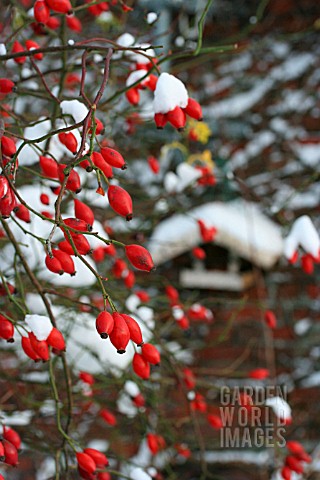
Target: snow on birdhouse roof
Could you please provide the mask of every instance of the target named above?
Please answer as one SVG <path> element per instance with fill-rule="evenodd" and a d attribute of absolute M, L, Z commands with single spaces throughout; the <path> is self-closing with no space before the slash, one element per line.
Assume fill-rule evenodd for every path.
<path fill-rule="evenodd" d="M 155 229 L 150 239 L 148 247 L 155 264 L 159 265 L 188 251 L 202 243 L 197 220 L 202 219 L 208 227 L 214 226 L 218 231 L 213 243 L 231 250 L 240 256 L 265 269 L 271 268 L 277 262 L 283 251 L 283 243 L 280 227 L 260 212 L 255 204 L 240 201 L 226 203 L 218 202 L 206 203 L 189 211 L 187 215 L 183 214 L 176 214 L 161 222 Z"/>

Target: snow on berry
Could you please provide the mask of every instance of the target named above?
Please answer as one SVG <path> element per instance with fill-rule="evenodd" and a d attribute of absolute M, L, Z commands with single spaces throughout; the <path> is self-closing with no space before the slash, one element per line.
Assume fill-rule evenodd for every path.
<path fill-rule="evenodd" d="M 291 413 L 291 408 L 287 402 L 282 398 L 278 396 L 273 397 L 269 398 L 265 401 L 265 405 L 271 407 L 274 413 L 279 419 L 283 420 L 286 424 L 290 424 L 292 420 Z"/>
<path fill-rule="evenodd" d="M 185 108 L 188 103 L 188 93 L 182 81 L 170 74 L 163 72 L 159 77 L 156 88 L 154 94 L 154 98 L 153 105 L 154 113 L 161 113 L 165 114 L 175 109 L 175 107 Z"/>
<path fill-rule="evenodd" d="M 88 110 L 86 106 L 81 102 L 77 100 L 65 100 L 60 103 L 60 107 L 64 115 L 71 115 L 74 119 L 76 123 L 78 123 L 84 120 L 88 113 Z"/>
<path fill-rule="evenodd" d="M 26 323 L 39 341 L 46 340 L 50 334 L 53 328 L 50 319 L 46 316 L 35 314 L 27 314 L 25 318 Z"/>
<path fill-rule="evenodd" d="M 284 254 L 288 260 L 292 262 L 295 259 L 298 248 L 300 246 L 306 251 L 304 252 L 311 254 L 315 260 L 319 260 L 320 254 L 320 238 L 318 233 L 316 229 L 309 216 L 304 215 L 295 220 L 293 224 L 289 234 L 286 238 L 284 242 Z"/>

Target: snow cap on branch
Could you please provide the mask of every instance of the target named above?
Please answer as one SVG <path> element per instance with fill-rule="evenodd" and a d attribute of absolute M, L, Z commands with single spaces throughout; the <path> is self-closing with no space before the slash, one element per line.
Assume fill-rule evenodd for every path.
<path fill-rule="evenodd" d="M 184 85 L 181 80 L 170 74 L 163 72 L 159 77 L 155 91 L 153 106 L 154 110 L 154 113 L 160 113 L 165 114 L 177 107 L 185 108 L 188 103 L 188 93 Z"/>
<path fill-rule="evenodd" d="M 146 19 L 148 24 L 151 24 L 155 22 L 158 18 L 158 14 L 155 12 L 148 12 L 147 17 Z"/>
<path fill-rule="evenodd" d="M 30 314 L 26 315 L 25 320 L 27 324 L 38 340 L 41 341 L 46 340 L 50 334 L 53 328 L 53 327 L 50 320 L 47 316 L 44 316 L 36 314 Z"/>
<path fill-rule="evenodd" d="M 128 395 L 134 398 L 135 397 L 140 393 L 140 390 L 137 384 L 134 382 L 130 380 L 127 380 L 124 385 L 124 389 Z"/>
<path fill-rule="evenodd" d="M 291 408 L 287 402 L 282 398 L 278 396 L 274 396 L 276 397 L 269 398 L 265 401 L 265 405 L 271 407 L 275 415 L 286 423 L 288 424 L 291 423 L 292 418 L 291 415 Z"/>
<path fill-rule="evenodd" d="M 130 33 L 124 33 L 116 40 L 117 44 L 123 47 L 131 47 L 134 45 L 135 39 Z"/>
<path fill-rule="evenodd" d="M 126 86 L 128 87 L 132 85 L 138 81 L 142 79 L 141 78 L 145 77 L 146 73 L 146 71 L 144 70 L 136 70 L 132 72 L 131 72 L 126 81 Z M 144 79 L 145 83 L 147 81 L 148 77 L 145 78 L 147 79 Z"/>
<path fill-rule="evenodd" d="M 192 166 L 184 162 L 179 164 L 176 170 L 177 173 L 171 172 L 172 171 L 167 172 L 164 178 L 164 187 L 168 193 L 177 192 L 181 192 L 190 185 L 194 183 L 197 179 L 201 177 L 201 171 Z"/>
<path fill-rule="evenodd" d="M 60 106 L 63 114 L 71 115 L 74 119 L 76 123 L 82 122 L 88 113 L 88 110 L 86 106 L 78 100 L 74 99 L 75 100 L 65 100 L 61 102 Z"/>
<path fill-rule="evenodd" d="M 4 43 L 0 43 L 0 55 L 6 55 L 7 52 L 6 47 Z"/>

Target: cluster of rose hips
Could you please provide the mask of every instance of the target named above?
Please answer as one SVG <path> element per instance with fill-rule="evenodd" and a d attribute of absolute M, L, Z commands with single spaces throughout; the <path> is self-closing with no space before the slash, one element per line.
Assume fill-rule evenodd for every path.
<path fill-rule="evenodd" d="M 170 303 L 172 315 L 181 329 L 185 330 L 190 327 L 190 321 L 201 321 L 209 323 L 213 320 L 213 315 L 211 311 L 206 307 L 198 303 L 194 303 L 187 309 L 184 308 L 180 300 L 179 293 L 177 289 L 171 285 L 167 285 L 165 288 L 165 293 Z"/>
<path fill-rule="evenodd" d="M 3 426 L 3 432 L 0 436 L 0 462 L 3 462 L 8 465 L 15 467 L 18 465 L 18 452 L 21 446 L 21 440 L 20 436 L 17 431 L 10 427 Z M 4 478 L 0 473 L 0 480 L 4 480 Z"/>
<path fill-rule="evenodd" d="M 21 344 L 24 351 L 27 356 L 36 362 L 41 361 L 45 362 L 49 360 L 50 356 L 50 346 L 53 353 L 58 354 L 58 355 L 65 351 L 66 347 L 64 338 L 61 332 L 57 328 L 53 327 L 49 335 L 46 340 L 39 340 L 33 332 L 28 332 L 28 336 L 21 336 Z"/>
<path fill-rule="evenodd" d="M 36 34 L 40 35 L 44 35 L 47 33 L 43 26 L 55 30 L 60 27 L 60 18 L 51 14 L 51 12 L 58 13 L 66 15 L 66 24 L 69 29 L 78 33 L 82 31 L 82 23 L 80 19 L 74 15 L 72 6 L 69 0 L 37 0 L 34 4 L 34 17 L 36 22 L 31 24 L 31 26 Z M 88 12 L 94 17 L 98 17 L 104 12 L 108 11 L 110 7 L 117 4 L 118 0 L 105 1 L 94 5 L 91 4 L 91 0 L 85 0 L 85 3 L 89 4 L 87 8 Z M 133 9 L 121 2 L 121 9 L 125 12 L 131 11 Z"/>
<path fill-rule="evenodd" d="M 80 452 L 76 453 L 76 457 L 78 466 L 78 471 L 81 477 L 85 480 L 110 480 L 110 475 L 108 472 L 98 471 L 96 470 L 104 470 L 109 464 L 108 458 L 104 454 L 98 450 L 93 448 L 87 448 Z"/>
<path fill-rule="evenodd" d="M 185 128 L 187 116 L 196 120 L 201 121 L 203 118 L 201 106 L 199 104 L 195 99 L 189 97 L 186 107 L 184 108 L 177 106 L 172 110 L 166 113 L 155 113 L 154 118 L 156 125 L 158 129 L 163 129 L 168 122 L 175 128 L 179 131 L 181 131 Z"/>
<path fill-rule="evenodd" d="M 125 353 L 128 344 L 131 339 L 138 347 L 141 347 L 141 353 L 135 353 L 132 362 L 134 372 L 142 379 L 148 379 L 150 375 L 150 364 L 157 365 L 160 363 L 160 354 L 157 348 L 153 345 L 149 343 L 144 343 L 140 326 L 136 320 L 129 315 L 122 313 L 114 312 L 111 314 L 106 311 L 102 311 L 96 319 L 96 330 L 103 339 L 109 338 L 112 344 L 117 350 L 117 352 L 121 354 Z"/>
<path fill-rule="evenodd" d="M 292 471 L 300 475 L 304 473 L 305 465 L 307 463 L 311 463 L 312 459 L 306 452 L 304 448 L 301 443 L 297 441 L 293 440 L 286 442 L 286 446 L 288 453 L 285 459 L 285 464 L 281 470 L 281 475 L 284 480 L 291 480 L 292 476 Z"/>

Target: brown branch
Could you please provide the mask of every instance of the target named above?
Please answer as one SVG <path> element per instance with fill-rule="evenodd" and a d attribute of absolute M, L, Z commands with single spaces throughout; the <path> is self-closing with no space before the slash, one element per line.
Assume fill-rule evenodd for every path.
<path fill-rule="evenodd" d="M 45 79 L 41 71 L 37 65 L 34 59 L 31 56 L 30 60 L 34 69 L 35 69 L 39 76 L 44 87 L 48 93 L 54 101 L 60 104 L 60 100 L 54 95 L 47 84 Z"/>
<path fill-rule="evenodd" d="M 85 81 L 86 75 L 86 60 L 89 52 L 87 50 L 83 53 L 82 57 L 81 70 L 81 76 L 80 91 L 79 96 L 82 96 L 89 106 L 91 106 L 91 104 L 88 98 L 85 93 L 84 88 Z"/>
<path fill-rule="evenodd" d="M 94 100 L 93 105 L 95 109 L 97 106 L 102 96 L 106 86 L 109 77 L 110 63 L 113 52 L 114 51 L 110 48 L 108 53 L 105 59 L 104 72 L 103 79 L 100 87 Z"/>
<path fill-rule="evenodd" d="M 136 52 L 144 56 L 149 59 L 152 58 L 145 53 L 148 50 L 154 48 L 160 48 L 161 46 L 136 47 L 123 47 L 112 41 L 108 39 L 102 38 L 92 39 L 81 42 L 71 45 L 60 45 L 52 47 L 48 47 L 40 48 L 29 50 L 24 50 L 19 52 L 4 54 L 6 55 L 0 55 L 0 61 L 4 61 L 6 60 L 13 59 L 25 56 L 28 57 L 32 56 L 38 53 L 56 53 L 68 51 L 79 50 L 85 50 L 89 51 L 96 50 L 104 52 L 108 52 L 110 47 L 106 47 L 99 45 L 87 45 L 87 43 L 94 41 L 100 41 L 98 42 L 108 43 L 112 45 L 114 50 L 121 51 L 127 51 Z"/>

